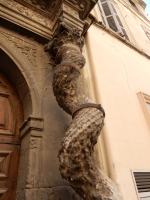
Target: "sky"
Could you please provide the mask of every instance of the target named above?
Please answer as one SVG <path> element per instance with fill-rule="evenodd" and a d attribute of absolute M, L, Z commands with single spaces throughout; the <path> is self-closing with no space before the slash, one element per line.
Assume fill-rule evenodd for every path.
<path fill-rule="evenodd" d="M 150 0 L 142 0 L 147 4 L 146 8 L 146 12 L 150 18 Z"/>

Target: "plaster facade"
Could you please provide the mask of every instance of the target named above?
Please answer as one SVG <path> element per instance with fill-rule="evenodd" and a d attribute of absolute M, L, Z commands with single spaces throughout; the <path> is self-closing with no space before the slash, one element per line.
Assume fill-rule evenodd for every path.
<path fill-rule="evenodd" d="M 150 76 L 150 57 L 146 57 L 143 52 L 150 56 L 150 41 L 143 29 L 145 28 L 150 30 L 150 21 L 136 12 L 131 7 L 127 7 L 127 1 L 113 1 L 115 2 L 120 13 L 127 32 L 130 39 L 130 44 L 126 41 L 122 41 L 108 29 L 104 29 L 95 25 L 92 25 L 87 34 L 86 39 L 87 59 L 89 60 L 87 67 L 90 65 L 88 72 L 91 81 L 91 88 L 96 92 L 93 95 L 97 103 L 101 103 L 105 109 L 106 113 L 105 125 L 102 132 L 106 149 L 107 169 L 110 176 L 117 185 L 121 192 L 125 200 L 137 200 L 138 198 L 132 175 L 131 170 L 150 170 L 150 157 L 148 152 L 150 151 L 150 135 L 149 122 L 145 113 L 144 110 L 145 109 L 149 112 L 145 104 L 141 104 L 140 98 L 142 94 L 140 93 L 150 94 L 149 84 Z M 94 7 L 93 14 L 98 18 L 98 8 Z"/>

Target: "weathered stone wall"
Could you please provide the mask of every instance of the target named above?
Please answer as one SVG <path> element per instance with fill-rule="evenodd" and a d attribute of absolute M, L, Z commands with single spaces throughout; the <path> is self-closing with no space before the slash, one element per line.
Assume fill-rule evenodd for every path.
<path fill-rule="evenodd" d="M 60 147 L 60 143 L 70 122 L 70 117 L 58 106 L 52 91 L 52 64 L 47 53 L 43 50 L 44 44 L 48 41 L 29 32 L 25 30 L 4 20 L 0 29 L 1 51 L 1 61 L 0 69 L 10 80 L 14 85 L 18 92 L 23 105 L 24 115 L 24 119 L 25 121 L 21 129 L 21 135 L 22 137 L 21 150 L 17 195 L 16 199 L 21 200 L 25 199 L 44 200 L 50 199 L 59 200 L 63 199 L 73 200 L 80 199 L 68 184 L 68 182 L 62 179 L 59 170 L 58 151 Z"/>

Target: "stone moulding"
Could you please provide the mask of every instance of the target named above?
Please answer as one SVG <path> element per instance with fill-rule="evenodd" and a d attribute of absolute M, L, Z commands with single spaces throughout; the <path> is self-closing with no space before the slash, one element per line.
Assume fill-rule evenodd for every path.
<path fill-rule="evenodd" d="M 97 0 L 63 0 L 62 1 L 58 0 L 47 0 L 49 1 L 43 0 L 38 0 L 40 1 L 32 0 L 1 0 L 0 5 L 0 7 L 1 17 L 28 30 L 29 30 L 45 38 L 50 39 L 52 38 L 57 27 L 58 23 L 58 19 L 62 12 L 67 20 L 75 24 L 77 23 L 78 25 L 83 23 L 84 25 L 84 21 L 87 16 L 94 6 L 97 1 Z"/>
<path fill-rule="evenodd" d="M 22 5 L 17 2 L 10 0 L 1 0 L 0 11 L 1 13 L 1 17 L 9 21 L 33 32 L 45 38 L 50 39 L 53 31 L 53 24 L 50 19 L 47 18 L 43 16 L 29 8 L 25 7 L 27 6 Z"/>
<path fill-rule="evenodd" d="M 21 139 L 23 139 L 29 132 L 33 130 L 37 132 L 31 132 L 31 136 L 38 137 L 42 137 L 42 132 L 40 131 L 43 131 L 44 125 L 43 118 L 41 118 L 30 116 L 22 125 L 20 129 L 21 133 Z"/>
<path fill-rule="evenodd" d="M 26 193 L 27 189 L 31 189 L 30 190 L 41 187 L 41 163 L 42 159 L 41 155 L 42 147 L 42 143 L 43 123 L 43 118 L 33 116 L 29 116 L 27 120 L 25 121 L 20 129 L 21 135 L 21 154 L 19 166 L 18 175 L 18 181 L 17 186 L 16 199 L 20 200 L 20 193 L 24 194 L 23 195 L 23 196 L 27 194 Z M 23 197 L 26 199 L 34 199 L 32 194 L 32 197 Z M 37 198 L 35 197 L 34 197 L 35 200 Z"/>
<path fill-rule="evenodd" d="M 0 30 L 0 34 L 8 40 L 20 50 L 28 59 L 33 65 L 35 68 L 36 66 L 36 59 L 37 49 L 36 45 L 26 41 L 20 38 L 19 38 L 11 33 L 9 32 L 4 32 Z"/>

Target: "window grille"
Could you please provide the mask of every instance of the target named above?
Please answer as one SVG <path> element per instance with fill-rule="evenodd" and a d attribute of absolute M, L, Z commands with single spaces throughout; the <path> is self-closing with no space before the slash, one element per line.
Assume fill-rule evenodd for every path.
<path fill-rule="evenodd" d="M 150 171 L 142 170 L 136 171 L 138 170 L 133 170 L 132 173 L 133 178 L 136 190 L 139 200 L 150 200 Z"/>
<path fill-rule="evenodd" d="M 114 5 L 110 0 L 99 0 L 99 8 L 103 21 L 105 25 L 110 27 L 111 29 L 119 34 L 123 37 L 127 39 L 128 41 L 129 39 L 122 23 Z"/>

